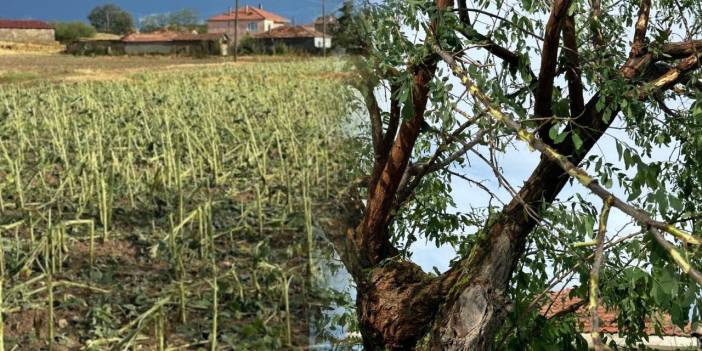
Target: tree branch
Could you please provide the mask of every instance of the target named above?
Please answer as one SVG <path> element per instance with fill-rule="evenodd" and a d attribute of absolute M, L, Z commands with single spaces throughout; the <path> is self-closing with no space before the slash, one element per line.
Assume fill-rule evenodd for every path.
<path fill-rule="evenodd" d="M 397 133 L 400 119 L 400 103 L 398 97 L 399 90 L 401 85 L 391 80 L 390 115 L 387 130 L 383 134 L 382 119 L 379 112 L 377 118 L 371 115 L 372 124 L 373 142 L 375 152 L 374 165 L 370 179 L 369 186 L 369 190 L 375 187 L 384 169 L 388 159 L 390 151 Z M 378 104 L 373 94 L 373 99 L 369 103 L 374 104 L 376 109 Z M 373 105 L 368 105 L 369 112 L 373 109 Z M 377 123 L 379 125 L 374 127 L 373 123 Z M 369 194 L 369 199 L 375 194 Z"/>
<path fill-rule="evenodd" d="M 440 146 L 430 160 L 425 163 L 409 168 L 406 177 L 407 181 L 398 193 L 397 199 L 394 207 L 397 208 L 403 205 L 419 185 L 424 177 L 430 173 L 435 172 L 448 166 L 459 158 L 462 157 L 480 143 L 488 130 L 481 129 L 474 137 L 471 141 L 467 142 L 461 141 L 462 147 L 439 162 L 440 155 L 443 153 L 443 147 Z"/>
<path fill-rule="evenodd" d="M 657 221 L 648 216 L 645 212 L 626 203 L 615 196 L 603 187 L 585 171 L 575 165 L 567 158 L 537 138 L 534 134 L 530 132 L 493 105 L 492 101 L 474 84 L 463 70 L 458 66 L 453 58 L 435 45 L 435 50 L 450 66 L 475 98 L 488 109 L 493 119 L 512 129 L 518 138 L 526 142 L 533 148 L 558 165 L 569 175 L 574 178 L 593 193 L 604 200 L 611 201 L 612 206 L 627 214 L 638 222 L 653 228 L 667 232 L 685 243 L 695 245 L 702 245 L 702 240 L 687 232 L 667 223 Z"/>
<path fill-rule="evenodd" d="M 362 222 L 354 233 L 352 240 L 361 254 L 362 264 L 368 267 L 375 266 L 387 257 L 393 256 L 396 250 L 390 242 L 387 230 L 387 220 L 400 183 L 404 174 L 424 120 L 424 113 L 427 106 L 430 82 L 434 76 L 439 58 L 434 55 L 429 55 L 424 61 L 411 68 L 415 75 L 412 86 L 412 102 L 414 109 L 414 116 L 401 124 L 396 140 L 391 148 L 388 160 L 385 164 L 376 184 L 371 184 L 366 212 Z M 436 5 L 438 12 L 437 18 L 432 21 L 430 33 L 434 33 L 440 24 L 442 14 L 453 0 L 436 0 Z"/>
<path fill-rule="evenodd" d="M 555 0 L 551 8 L 551 12 L 546 26 L 542 51 L 540 68 L 534 103 L 534 113 L 536 118 L 549 118 L 538 128 L 538 135 L 544 140 L 551 145 L 552 141 L 548 134 L 549 130 L 553 124 L 550 118 L 553 116 L 552 105 L 553 90 L 555 77 L 561 30 L 564 20 L 567 16 L 567 11 L 570 4 L 570 0 Z"/>
<path fill-rule="evenodd" d="M 399 187 L 398 195 L 393 208 L 399 208 L 408 200 L 423 177 L 427 174 L 435 171 L 448 165 L 470 150 L 481 140 L 485 133 L 482 133 L 473 140 L 478 140 L 475 144 L 469 143 L 473 145 L 466 148 L 464 142 L 464 147 L 465 151 L 454 153 L 454 156 L 450 156 L 451 160 L 443 166 L 437 166 L 436 163 L 447 147 L 455 141 L 466 129 L 475 124 L 482 114 L 471 118 L 461 110 L 456 109 L 454 110 L 468 119 L 462 124 L 447 137 L 437 148 L 432 156 L 427 162 L 409 167 L 405 173 Z"/>
<path fill-rule="evenodd" d="M 651 227 L 650 230 L 654 238 L 658 244 L 666 250 L 676 264 L 687 274 L 700 285 L 702 286 L 702 274 L 698 270 L 691 266 L 689 262 L 678 250 L 674 245 L 667 241 L 661 232 L 656 228 Z"/>
<path fill-rule="evenodd" d="M 496 43 L 485 36 L 477 32 L 473 27 L 470 21 L 468 14 L 469 9 L 467 7 L 466 0 L 458 0 L 458 11 L 459 17 L 465 28 L 458 29 L 459 32 L 469 40 L 474 41 L 482 42 L 481 47 L 502 60 L 515 72 L 520 69 L 521 62 L 524 58 L 523 56 L 513 52 L 506 48 Z M 527 72 L 532 83 L 536 82 L 536 76 L 527 64 Z M 528 58 L 523 61 L 528 62 Z"/>
<path fill-rule="evenodd" d="M 381 157 L 381 147 L 383 131 L 382 130 L 382 113 L 375 95 L 375 86 L 369 82 L 366 87 L 367 90 L 365 94 L 365 102 L 369 115 L 371 127 L 372 143 L 373 145 L 374 157 L 376 161 Z"/>
<path fill-rule="evenodd" d="M 631 55 L 635 57 L 640 56 L 647 51 L 646 39 L 646 35 L 650 14 L 651 4 L 651 0 L 641 0 L 639 8 L 639 12 L 638 19 L 636 23 L 634 37 L 631 49 Z"/>
<path fill-rule="evenodd" d="M 545 156 L 558 164 L 564 171 L 598 196 L 604 200 L 611 198 L 613 206 L 643 224 L 669 233 L 686 243 L 696 245 L 702 245 L 702 240 L 672 225 L 654 220 L 643 211 L 632 206 L 619 199 L 603 187 L 585 171 L 575 165 L 565 157 L 539 139 L 534 135 L 493 105 L 492 101 L 485 95 L 478 88 L 460 68 L 449 54 L 439 49 L 437 51 L 461 79 L 464 85 L 472 92 L 473 96 L 489 110 L 493 119 L 512 129 L 518 138 L 526 142 Z"/>
<path fill-rule="evenodd" d="M 584 111 L 585 105 L 583 94 L 584 89 L 581 78 L 580 60 L 578 52 L 578 48 L 576 34 L 575 20 L 574 16 L 567 16 L 563 25 L 563 41 L 565 49 L 564 54 L 568 64 L 568 68 L 566 72 L 566 77 L 568 84 L 571 117 L 576 118 L 582 115 Z"/>
<path fill-rule="evenodd" d="M 601 29 L 601 0 L 591 0 L 591 16 L 592 18 L 590 22 L 591 23 L 592 39 L 593 45 L 596 50 L 604 46 L 604 40 L 603 35 Z"/>
<path fill-rule="evenodd" d="M 599 221 L 599 228 L 596 243 L 595 257 L 590 274 L 589 307 L 591 323 L 591 333 L 595 351 L 602 351 L 602 341 L 599 332 L 598 301 L 599 279 L 600 270 L 602 265 L 604 256 L 603 252 L 608 218 L 613 201 L 613 198 L 607 198 L 604 202 Z"/>
<path fill-rule="evenodd" d="M 689 40 L 689 41 L 670 43 L 664 44 L 661 49 L 662 52 L 667 55 L 674 59 L 681 59 L 699 52 L 702 51 L 702 40 Z"/>

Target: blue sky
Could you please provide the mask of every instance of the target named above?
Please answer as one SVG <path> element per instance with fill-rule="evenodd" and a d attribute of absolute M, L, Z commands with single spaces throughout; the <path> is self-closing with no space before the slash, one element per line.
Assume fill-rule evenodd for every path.
<path fill-rule="evenodd" d="M 136 19 L 150 14 L 174 11 L 189 8 L 197 10 L 203 18 L 222 12 L 229 8 L 234 6 L 235 0 L 97 0 L 0 0 L 0 18 L 54 20 L 86 20 L 88 13 L 96 6 L 110 2 L 115 4 L 132 13 Z M 241 6 L 246 5 L 258 6 L 259 2 L 263 8 L 294 20 L 298 23 L 305 23 L 310 21 L 321 14 L 321 0 L 240 0 Z M 335 9 L 341 4 L 342 0 L 326 0 L 328 9 Z"/>

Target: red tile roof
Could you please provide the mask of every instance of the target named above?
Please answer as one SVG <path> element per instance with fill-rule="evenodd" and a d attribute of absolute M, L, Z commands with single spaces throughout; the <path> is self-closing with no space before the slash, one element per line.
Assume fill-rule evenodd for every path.
<path fill-rule="evenodd" d="M 236 18 L 236 14 L 238 11 L 238 19 L 241 21 L 254 21 L 269 20 L 278 23 L 289 23 L 290 20 L 276 14 L 266 11 L 262 9 L 250 6 L 246 6 L 235 11 L 229 11 L 223 14 L 214 16 L 208 19 L 208 21 L 234 21 Z"/>
<path fill-rule="evenodd" d="M 123 42 L 160 42 L 171 41 L 181 33 L 171 32 L 154 32 L 152 33 L 133 33 L 125 36 L 122 39 Z"/>
<path fill-rule="evenodd" d="M 126 36 L 121 39 L 124 42 L 132 43 L 145 42 L 162 42 L 185 41 L 217 40 L 225 36 L 225 34 L 216 33 L 204 34 L 197 34 L 173 32 L 166 31 L 164 32 L 142 33 L 133 33 Z"/>
<path fill-rule="evenodd" d="M 316 31 L 314 28 L 305 26 L 283 26 L 281 27 L 275 28 L 267 32 L 259 33 L 253 36 L 256 38 L 310 38 L 323 37 L 323 33 Z M 327 38 L 331 37 L 328 33 Z"/>
<path fill-rule="evenodd" d="M 4 20 L 0 19 L 0 28 L 5 29 L 53 29 L 53 26 L 45 22 L 36 20 Z"/>
<path fill-rule="evenodd" d="M 172 40 L 177 41 L 188 41 L 213 40 L 217 40 L 228 37 L 225 33 L 215 33 L 197 34 L 183 33 Z"/>
<path fill-rule="evenodd" d="M 548 318 L 581 302 L 583 300 L 578 297 L 569 297 L 570 288 L 559 292 L 551 292 L 547 300 L 540 310 L 540 314 Z M 656 332 L 654 322 L 649 319 L 645 320 L 646 333 L 650 336 L 689 336 L 691 331 L 689 325 L 683 330 L 672 323 L 671 316 L 666 314 L 658 317 L 661 327 L 661 335 Z M 598 308 L 599 326 L 599 333 L 615 334 L 619 333 L 619 329 L 617 325 L 617 314 L 615 310 L 608 310 L 600 304 Z M 576 314 L 580 326 L 582 326 L 581 333 L 592 333 L 592 326 L 590 320 L 590 313 L 585 304 L 577 309 Z"/>

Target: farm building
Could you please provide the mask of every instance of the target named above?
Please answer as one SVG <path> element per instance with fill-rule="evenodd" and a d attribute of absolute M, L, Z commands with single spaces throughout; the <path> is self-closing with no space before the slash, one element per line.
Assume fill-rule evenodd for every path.
<path fill-rule="evenodd" d="M 4 20 L 0 19 L 0 41 L 15 42 L 37 44 L 55 44 L 55 32 L 53 26 L 43 21 L 31 20 Z"/>
<path fill-rule="evenodd" d="M 118 40 L 85 40 L 69 45 L 67 52 L 74 54 L 115 55 L 171 55 L 194 56 L 207 56 L 211 55 L 224 56 L 228 55 L 229 37 L 225 34 L 197 34 L 170 32 L 156 32 L 146 34 L 136 33 L 130 34 Z"/>
<path fill-rule="evenodd" d="M 258 46 L 267 52 L 274 52 L 277 46 L 284 46 L 293 51 L 313 53 L 319 53 L 325 46 L 328 50 L 332 45 L 332 37 L 317 31 L 312 27 L 306 26 L 286 26 L 273 29 L 267 32 L 257 34 L 253 36 Z"/>
<path fill-rule="evenodd" d="M 264 10 L 260 7 L 245 6 L 236 10 L 229 10 L 228 12 L 208 18 L 208 33 L 227 33 L 229 37 L 234 38 L 236 32 L 240 39 L 245 36 L 250 36 L 285 26 L 290 25 L 290 20 L 279 15 Z M 237 18 L 238 16 L 238 31 L 235 30 Z"/>
<path fill-rule="evenodd" d="M 196 56 L 217 55 L 224 56 L 228 55 L 228 49 L 229 37 L 225 34 L 195 34 L 168 32 L 158 32 L 146 34 L 135 33 L 121 38 L 125 45 L 125 52 L 129 55 L 168 54 L 191 56 Z"/>
<path fill-rule="evenodd" d="M 702 325 L 694 329 L 689 325 L 683 329 L 673 324 L 671 315 L 660 315 L 655 322 L 651 320 L 645 320 L 645 332 L 649 339 L 643 342 L 643 348 L 649 350 L 693 350 L 697 349 L 702 350 Z M 540 314 L 547 318 L 557 315 L 563 311 L 568 311 L 575 308 L 575 314 L 581 327 L 581 336 L 587 341 L 589 346 L 593 347 L 591 334 L 592 330 L 589 311 L 587 307 L 579 297 L 569 297 L 570 289 L 557 292 L 551 292 L 548 300 L 540 310 Z M 598 332 L 604 337 L 620 346 L 625 346 L 625 338 L 618 335 L 620 330 L 617 324 L 617 312 L 599 305 L 597 312 L 600 323 Z"/>

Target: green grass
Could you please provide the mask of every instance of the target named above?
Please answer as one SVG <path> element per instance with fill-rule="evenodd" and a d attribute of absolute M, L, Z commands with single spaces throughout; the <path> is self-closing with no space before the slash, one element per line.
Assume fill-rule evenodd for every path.
<path fill-rule="evenodd" d="M 323 214 L 313 212 L 347 182 L 350 146 L 343 142 L 349 95 L 339 77 L 344 64 L 331 60 L 316 60 L 308 62 L 248 64 L 234 67 L 136 75 L 125 81 L 37 85 L 28 88 L 15 85 L 0 86 L 0 230 L 3 255 L 2 265 L 5 347 L 71 349 L 83 347 L 96 350 L 126 348 L 158 350 L 190 345 L 187 349 L 273 349 L 305 345 L 312 317 L 326 296 L 307 267 L 317 244 L 311 230 Z"/>

